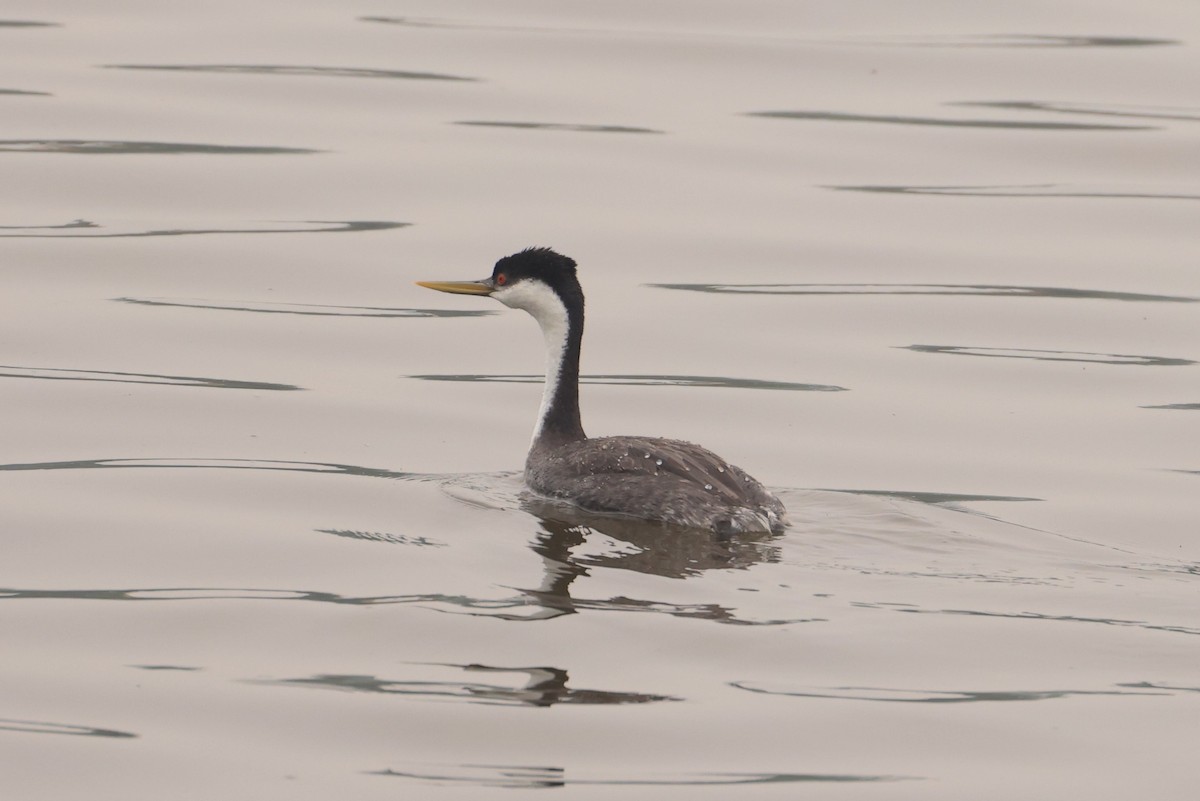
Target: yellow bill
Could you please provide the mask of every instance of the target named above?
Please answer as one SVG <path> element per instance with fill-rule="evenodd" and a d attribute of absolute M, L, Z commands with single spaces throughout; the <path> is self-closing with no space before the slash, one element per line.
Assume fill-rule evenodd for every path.
<path fill-rule="evenodd" d="M 490 295 L 495 289 L 490 278 L 480 281 L 417 281 L 416 285 L 444 292 L 458 294 L 481 295 Z"/>

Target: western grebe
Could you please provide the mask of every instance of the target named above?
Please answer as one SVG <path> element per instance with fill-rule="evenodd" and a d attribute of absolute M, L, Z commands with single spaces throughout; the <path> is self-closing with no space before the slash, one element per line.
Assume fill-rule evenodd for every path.
<path fill-rule="evenodd" d="M 710 529 L 720 534 L 780 531 L 786 526 L 785 506 L 758 481 L 703 447 L 679 440 L 635 436 L 587 437 L 581 424 L 578 386 L 580 355 L 584 321 L 584 299 L 573 260 L 547 248 L 531 248 L 498 260 L 489 279 L 461 282 L 416 282 L 421 286 L 449 293 L 490 296 L 507 306 L 528 311 L 540 325 L 548 352 L 544 393 L 524 472 L 526 484 L 537 493 L 574 504 L 588 511 L 622 515 L 688 527 Z"/>

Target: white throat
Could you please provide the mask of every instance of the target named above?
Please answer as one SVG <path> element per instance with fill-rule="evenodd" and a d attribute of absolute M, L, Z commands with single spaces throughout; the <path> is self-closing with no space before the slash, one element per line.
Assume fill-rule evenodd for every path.
<path fill-rule="evenodd" d="M 527 311 L 539 323 L 546 347 L 546 364 L 544 392 L 531 443 L 536 442 L 541 434 L 552 402 L 561 380 L 562 368 L 568 342 L 568 313 L 561 299 L 548 285 L 537 279 L 528 278 L 495 291 L 490 296 L 507 306 Z"/>

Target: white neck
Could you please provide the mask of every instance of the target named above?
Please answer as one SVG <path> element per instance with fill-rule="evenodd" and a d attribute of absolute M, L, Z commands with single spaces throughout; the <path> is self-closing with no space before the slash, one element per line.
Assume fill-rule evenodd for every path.
<path fill-rule="evenodd" d="M 495 291 L 491 296 L 507 306 L 524 310 L 533 316 L 541 328 L 546 348 L 546 366 L 544 392 L 532 438 L 531 445 L 537 441 L 542 432 L 547 416 L 561 380 L 562 366 L 568 342 L 568 316 L 566 308 L 556 293 L 540 280 L 526 279 L 506 288 Z"/>

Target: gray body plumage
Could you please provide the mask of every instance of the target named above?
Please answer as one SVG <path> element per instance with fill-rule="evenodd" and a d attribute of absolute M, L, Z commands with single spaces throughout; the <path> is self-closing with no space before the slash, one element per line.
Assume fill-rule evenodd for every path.
<path fill-rule="evenodd" d="M 781 531 L 786 524 L 784 505 L 755 479 L 701 446 L 680 440 L 631 436 L 615 436 L 580 440 L 549 448 L 532 447 L 525 465 L 525 479 L 530 488 L 541 495 L 570 502 L 592 512 L 625 515 L 692 528 L 705 528 L 721 534 Z"/>

